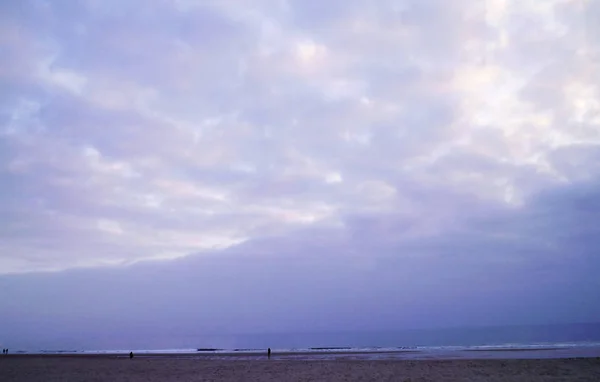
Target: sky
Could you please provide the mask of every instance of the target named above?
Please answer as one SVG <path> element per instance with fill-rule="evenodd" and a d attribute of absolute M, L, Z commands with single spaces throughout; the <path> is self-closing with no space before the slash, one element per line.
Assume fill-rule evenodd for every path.
<path fill-rule="evenodd" d="M 27 346 L 55 346 L 66 338 L 103 337 L 119 328 L 129 333 L 222 333 L 385 328 L 597 321 L 600 316 L 600 45 L 599 0 L 329 0 L 79 0 L 8 0 L 0 5 L 0 340 Z"/>

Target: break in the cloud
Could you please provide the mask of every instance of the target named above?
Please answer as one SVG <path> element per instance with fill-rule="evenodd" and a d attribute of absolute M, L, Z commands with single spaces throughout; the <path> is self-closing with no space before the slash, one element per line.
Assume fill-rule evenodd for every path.
<path fill-rule="evenodd" d="M 0 119 L 0 274 L 127 264 L 144 260 L 223 254 L 243 256 L 261 253 L 338 256 L 365 268 L 382 266 L 377 261 L 413 263 L 433 256 L 436 268 L 453 265 L 473 274 L 486 265 L 532 273 L 537 268 L 558 270 L 570 263 L 573 278 L 585 277 L 599 247 L 596 237 L 600 164 L 600 2 L 579 0 L 534 0 L 276 1 L 2 1 L 0 16 Z"/>

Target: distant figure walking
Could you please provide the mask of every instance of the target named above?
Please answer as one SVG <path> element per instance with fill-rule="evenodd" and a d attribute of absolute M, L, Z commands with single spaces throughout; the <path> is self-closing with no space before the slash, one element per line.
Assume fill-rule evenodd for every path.
<path fill-rule="evenodd" d="M 133 352 L 130 352 L 129 355 L 130 359 L 132 359 L 134 357 Z"/>
<path fill-rule="evenodd" d="M 271 348 L 268 348 L 268 353 L 267 351 L 268 356 L 269 360 L 271 356 Z"/>

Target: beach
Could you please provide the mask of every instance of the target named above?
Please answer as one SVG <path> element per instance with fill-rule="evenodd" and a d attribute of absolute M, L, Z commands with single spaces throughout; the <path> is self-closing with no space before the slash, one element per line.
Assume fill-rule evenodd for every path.
<path fill-rule="evenodd" d="M 201 357 L 162 356 L 129 358 L 123 356 L 105 355 L 88 356 L 17 355 L 0 358 L 0 381 L 26 381 L 30 382 L 45 381 L 247 381 L 458 381 L 600 381 L 600 358 L 538 359 L 515 359 L 393 360 L 360 360 L 340 358 L 331 360 L 257 359 L 208 359 Z"/>

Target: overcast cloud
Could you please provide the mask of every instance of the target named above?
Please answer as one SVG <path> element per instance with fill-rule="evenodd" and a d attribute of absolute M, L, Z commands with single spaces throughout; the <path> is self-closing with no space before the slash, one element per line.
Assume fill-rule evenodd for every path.
<path fill-rule="evenodd" d="M 223 0 L 38 1 L 16 0 L 0 3 L 0 227 L 0 307 L 12 308 L 14 319 L 41 312 L 25 296 L 41 284 L 49 291 L 80 273 L 141 275 L 146 266 L 172 270 L 160 276 L 166 285 L 190 272 L 211 273 L 219 285 L 238 282 L 258 289 L 256 282 L 302 284 L 304 292 L 265 296 L 263 312 L 270 312 L 269 297 L 296 308 L 285 319 L 337 304 L 337 320 L 356 303 L 381 313 L 381 325 L 395 321 L 400 313 L 376 304 L 395 296 L 404 304 L 426 296 L 437 296 L 435 312 L 448 312 L 448 324 L 478 318 L 455 311 L 443 302 L 470 298 L 472 309 L 494 296 L 510 321 L 588 321 L 600 315 L 598 271 L 600 264 L 600 2 L 591 0 L 406 0 L 402 1 L 316 0 L 245 1 Z M 232 313 L 260 320 L 260 314 L 240 310 L 213 310 L 215 323 Z M 514 301 L 524 289 L 539 312 L 531 315 Z M 252 297 L 222 289 L 216 298 L 231 304 Z M 315 293 L 322 296 L 305 306 L 298 302 Z M 359 315 L 348 326 L 361 328 Z M 416 315 L 405 323 L 418 323 Z"/>

